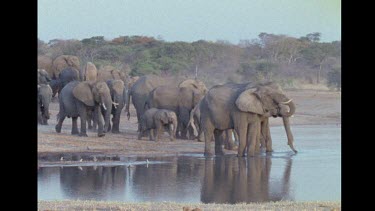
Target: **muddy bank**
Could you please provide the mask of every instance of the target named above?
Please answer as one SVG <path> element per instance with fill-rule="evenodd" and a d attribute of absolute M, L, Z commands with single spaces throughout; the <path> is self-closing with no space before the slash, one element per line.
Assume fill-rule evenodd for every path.
<path fill-rule="evenodd" d="M 38 210 L 145 210 L 143 211 L 152 210 L 181 210 L 192 211 L 193 209 L 206 211 L 213 210 L 323 210 L 336 211 L 341 210 L 341 202 L 337 201 L 331 202 L 322 201 L 306 202 L 293 202 L 289 201 L 275 202 L 260 203 L 238 204 L 233 205 L 227 204 L 217 204 L 187 203 L 162 202 L 154 203 L 147 202 L 143 203 L 126 203 L 116 202 L 94 201 L 81 201 L 66 200 L 62 201 L 38 201 Z"/>

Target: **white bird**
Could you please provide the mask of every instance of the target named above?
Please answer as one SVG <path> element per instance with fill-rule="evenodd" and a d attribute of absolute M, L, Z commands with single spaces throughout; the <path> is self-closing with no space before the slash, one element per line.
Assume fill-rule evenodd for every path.
<path fill-rule="evenodd" d="M 96 162 L 97 162 L 97 160 L 96 156 L 94 156 L 93 161 Z"/>
<path fill-rule="evenodd" d="M 82 162 L 84 160 L 82 159 L 81 158 L 79 162 Z"/>
<path fill-rule="evenodd" d="M 146 161 L 147 165 L 149 162 L 149 160 L 147 158 Z"/>
<path fill-rule="evenodd" d="M 60 161 L 63 161 L 64 158 L 62 157 L 61 156 Z"/>

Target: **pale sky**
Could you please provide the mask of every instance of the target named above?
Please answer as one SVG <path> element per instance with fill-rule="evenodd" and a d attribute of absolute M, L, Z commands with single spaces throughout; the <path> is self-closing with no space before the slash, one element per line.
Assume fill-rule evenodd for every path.
<path fill-rule="evenodd" d="M 321 41 L 329 42 L 341 39 L 341 0 L 336 0 L 38 0 L 38 38 L 46 42 L 52 39 L 80 39 L 96 36 L 103 36 L 108 40 L 120 36 L 128 36 L 139 35 L 156 37 L 160 35 L 165 41 L 180 41 L 193 42 L 201 39 L 210 41 L 223 40 L 236 44 L 242 39 L 254 39 L 262 32 L 289 35 L 295 37 L 300 37 L 312 32 L 322 32 Z"/>

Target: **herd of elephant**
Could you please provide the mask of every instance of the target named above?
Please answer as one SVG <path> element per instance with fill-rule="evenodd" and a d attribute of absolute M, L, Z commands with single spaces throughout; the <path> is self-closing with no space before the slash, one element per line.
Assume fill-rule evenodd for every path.
<path fill-rule="evenodd" d="M 197 139 L 205 142 L 204 154 L 208 156 L 224 154 L 222 144 L 228 149 L 234 149 L 233 136 L 238 144 L 238 156 L 253 156 L 260 152 L 260 148 L 265 148 L 267 152 L 272 152 L 272 141 L 270 133 L 269 117 L 282 117 L 290 148 L 295 152 L 289 119 L 295 112 L 296 108 L 292 100 L 285 95 L 280 86 L 272 82 L 254 84 L 250 83 L 239 84 L 229 83 L 214 86 L 208 89 L 202 81 L 195 79 L 188 79 L 181 82 L 153 75 L 147 75 L 140 77 L 131 77 L 109 65 L 98 71 L 93 63 L 89 62 L 81 70 L 78 57 L 67 55 L 63 55 L 50 62 L 50 66 L 38 61 L 38 122 L 46 125 L 49 118 L 49 105 L 54 95 L 58 94 L 59 104 L 59 111 L 57 118 L 56 132 L 60 133 L 63 122 L 66 117 L 72 118 L 72 127 L 71 134 L 82 136 L 87 136 L 86 127 L 95 131 L 99 137 L 104 137 L 106 132 L 119 133 L 120 118 L 123 108 L 130 119 L 129 105 L 132 101 L 137 114 L 139 139 L 146 135 L 152 140 L 158 141 L 165 130 L 169 133 L 171 141 L 177 139 Z M 80 116 L 80 130 L 78 130 L 77 120 Z M 215 144 L 214 150 L 210 148 L 213 140 Z"/>

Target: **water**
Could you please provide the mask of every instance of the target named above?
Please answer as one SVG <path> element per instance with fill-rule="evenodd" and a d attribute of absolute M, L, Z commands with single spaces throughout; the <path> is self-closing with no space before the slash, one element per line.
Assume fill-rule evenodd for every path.
<path fill-rule="evenodd" d="M 57 166 L 41 167 L 38 171 L 38 200 L 57 200 L 68 199 L 116 201 L 131 202 L 160 201 L 219 203 L 258 202 L 288 200 L 297 201 L 326 200 L 341 200 L 341 127 L 325 125 L 323 126 L 294 126 L 292 130 L 295 138 L 295 146 L 298 151 L 296 155 L 288 148 L 284 127 L 272 127 L 271 132 L 273 140 L 273 147 L 275 152 L 270 155 L 263 154 L 252 158 L 238 158 L 234 156 L 227 156 L 212 158 L 205 158 L 200 154 L 175 157 L 157 157 L 149 158 L 149 163 L 145 162 L 146 157 L 130 158 L 125 162 L 113 162 L 111 166 Z"/>

